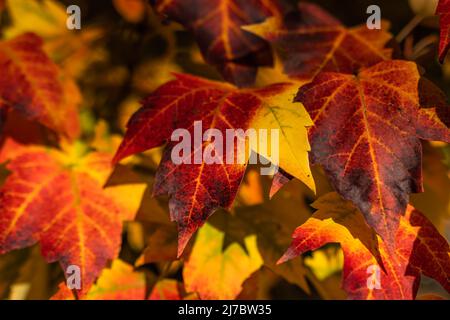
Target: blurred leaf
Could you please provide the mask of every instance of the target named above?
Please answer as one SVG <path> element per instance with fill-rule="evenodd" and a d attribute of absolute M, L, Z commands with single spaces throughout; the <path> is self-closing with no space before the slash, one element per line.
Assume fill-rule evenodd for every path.
<path fill-rule="evenodd" d="M 224 238 L 224 234 L 210 225 L 206 223 L 199 231 L 190 256 L 186 262 L 183 271 L 183 276 L 187 292 L 197 292 L 201 299 L 235 299 L 241 290 L 243 282 L 256 270 L 261 266 L 262 261 L 257 249 L 255 236 L 250 236 L 245 239 L 245 243 L 248 254 L 237 244 L 233 244 L 223 251 L 222 248 Z"/>
<path fill-rule="evenodd" d="M 342 270 L 343 262 L 343 254 L 341 249 L 332 247 L 328 247 L 330 248 L 325 248 L 312 252 L 311 257 L 306 257 L 304 260 L 305 265 L 311 268 L 317 278 L 322 281 L 331 275 Z"/>
<path fill-rule="evenodd" d="M 127 21 L 131 23 L 138 23 L 142 21 L 145 17 L 148 6 L 147 2 L 144 0 L 113 0 L 114 7 L 123 18 Z"/>
<path fill-rule="evenodd" d="M 104 269 L 97 282 L 81 300 L 144 300 L 146 293 L 146 283 L 145 274 L 134 270 L 132 266 L 120 260 L 114 260 L 110 269 Z M 54 300 L 70 300 L 74 299 L 72 292 L 67 287 L 65 283 L 60 283 L 59 290 L 52 298 Z"/>
<path fill-rule="evenodd" d="M 44 39 L 44 49 L 52 58 L 57 63 L 63 68 L 66 74 L 77 77 L 80 76 L 88 64 L 104 57 L 104 53 L 100 51 L 92 51 L 90 47 L 92 43 L 100 38 L 104 34 L 101 29 L 89 27 L 83 27 L 81 31 L 72 31 L 67 28 L 66 23 L 68 17 L 65 6 L 54 0 L 45 0 L 41 1 L 33 0 L 7 0 L 7 7 L 12 19 L 12 26 L 6 28 L 4 34 L 7 39 L 15 37 L 26 32 L 34 32 Z"/>

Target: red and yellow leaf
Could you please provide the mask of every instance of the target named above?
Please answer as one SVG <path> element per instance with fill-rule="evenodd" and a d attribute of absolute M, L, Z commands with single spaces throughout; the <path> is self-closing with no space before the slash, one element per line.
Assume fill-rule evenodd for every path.
<path fill-rule="evenodd" d="M 207 62 L 217 67 L 226 80 L 239 86 L 252 85 L 255 79 L 257 67 L 263 65 L 270 65 L 272 61 L 271 51 L 267 42 L 243 30 L 241 26 L 262 22 L 266 17 L 279 14 L 280 10 L 277 1 L 261 0 L 157 0 L 155 6 L 156 11 L 165 16 L 180 23 L 193 33 Z"/>
<path fill-rule="evenodd" d="M 27 33 L 10 40 L 0 42 L 0 83 L 0 102 L 23 114 L 29 119 L 37 121 L 51 129 L 72 138 L 77 136 L 79 132 L 77 105 L 68 100 L 64 87 L 61 82 L 59 69 L 47 56 L 42 49 L 42 40 L 34 34 Z"/>
<path fill-rule="evenodd" d="M 450 0 L 440 0 L 438 5 L 436 14 L 440 15 L 440 36 L 439 55 L 439 59 L 442 64 L 445 58 L 450 47 Z"/>
<path fill-rule="evenodd" d="M 397 230 L 400 217 L 405 211 L 410 193 L 422 192 L 421 153 L 420 139 L 450 141 L 450 131 L 432 108 L 423 109 L 419 108 L 419 97 L 418 92 L 419 74 L 415 63 L 403 61 L 386 61 L 361 71 L 357 76 L 339 73 L 321 73 L 311 83 L 300 88 L 296 100 L 303 103 L 313 119 L 314 125 L 309 131 L 309 136 L 312 146 L 311 161 L 316 164 L 321 164 L 329 175 L 336 190 L 345 198 L 354 202 L 364 215 L 368 222 L 389 245 L 395 244 L 393 230 Z"/>
<path fill-rule="evenodd" d="M 383 22 L 381 30 L 371 30 L 364 25 L 346 29 L 340 22 L 316 5 L 308 3 L 300 3 L 298 17 L 282 20 L 278 17 L 271 17 L 261 24 L 246 26 L 245 29 L 269 41 L 274 47 L 282 63 L 284 73 L 295 79 L 303 81 L 311 80 L 321 72 L 334 72 L 353 73 L 364 67 L 368 67 L 391 57 L 391 49 L 385 48 L 392 36 L 388 31 L 389 23 Z"/>
<path fill-rule="evenodd" d="M 328 243 L 340 243 L 344 254 L 343 282 L 342 286 L 351 299 L 415 299 L 421 275 L 422 274 L 435 279 L 448 291 L 450 291 L 450 249 L 448 243 L 422 214 L 409 205 L 405 215 L 401 217 L 398 231 L 394 232 L 395 246 L 394 252 L 388 249 L 385 242 L 367 226 L 362 215 L 349 201 L 344 201 L 337 193 L 331 193 L 322 197 L 312 205 L 319 210 L 312 217 L 294 232 L 292 245 L 280 260 L 281 263 L 305 252 L 318 249 Z M 372 273 L 374 266 L 380 269 L 380 289 L 368 285 L 372 280 Z"/>
<path fill-rule="evenodd" d="M 31 32 L 39 36 L 43 41 L 43 49 L 53 61 L 57 63 L 65 73 L 63 74 L 79 78 L 87 68 L 89 64 L 95 61 L 99 61 L 106 54 L 100 50 L 93 50 L 95 41 L 100 39 L 105 33 L 101 28 L 82 23 L 82 29 L 78 31 L 70 30 L 67 26 L 68 13 L 67 12 L 68 5 L 54 0 L 9 0 L 7 3 L 8 12 L 11 23 L 6 26 L 3 33 L 5 39 L 11 39 L 27 32 Z"/>
<path fill-rule="evenodd" d="M 74 147 L 72 152 L 64 153 L 56 150 L 37 147 L 30 147 L 7 164 L 7 168 L 11 173 L 0 191 L 0 252 L 2 253 L 40 243 L 43 255 L 48 262 L 59 261 L 64 271 L 70 265 L 76 265 L 80 268 L 82 288 L 76 292 L 81 296 L 87 292 L 108 261 L 113 259 L 117 256 L 121 241 L 122 221 L 133 217 L 137 208 L 132 213 L 124 198 L 117 197 L 116 188 L 122 188 L 122 186 L 111 187 L 104 190 L 103 186 L 111 172 L 111 158 L 108 154 L 92 153 L 85 156 L 78 156 Z M 134 191 L 135 196 L 141 198 L 145 185 L 140 184 Z"/>
<path fill-rule="evenodd" d="M 225 138 L 227 129 L 277 129 L 281 131 L 280 136 L 279 165 L 314 189 L 314 182 L 310 173 L 307 153 L 310 147 L 307 138 L 306 127 L 313 124 L 301 104 L 292 103 L 297 86 L 287 83 L 274 85 L 259 89 L 250 89 L 240 90 L 230 85 L 185 75 L 176 75 L 177 79 L 162 86 L 144 101 L 144 106 L 134 114 L 129 123 L 126 135 L 115 157 L 116 162 L 127 156 L 162 145 L 168 141 L 175 129 L 185 128 L 195 137 L 193 122 L 202 120 L 203 131 L 210 128 L 218 129 Z M 191 236 L 218 207 L 229 208 L 234 200 L 245 171 L 246 164 L 231 164 L 220 162 L 206 165 L 203 159 L 203 150 L 210 145 L 206 142 L 196 147 L 194 140 L 191 144 L 193 151 L 183 157 L 190 159 L 190 163 L 174 164 L 171 159 L 172 148 L 178 143 L 172 142 L 168 143 L 156 175 L 154 195 L 170 194 L 171 198 L 169 204 L 172 221 L 177 221 L 179 230 L 179 239 L 178 256 L 182 253 L 185 246 Z M 235 144 L 233 153 L 237 160 L 237 148 Z M 202 164 L 194 164 L 197 157 L 201 160 Z"/>

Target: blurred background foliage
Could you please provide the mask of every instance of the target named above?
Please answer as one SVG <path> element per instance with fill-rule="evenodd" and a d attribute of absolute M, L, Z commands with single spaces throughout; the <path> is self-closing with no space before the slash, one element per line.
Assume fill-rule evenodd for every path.
<path fill-rule="evenodd" d="M 116 151 L 129 118 L 140 106 L 139 101 L 160 85 L 171 79 L 171 72 L 183 72 L 215 79 L 221 79 L 215 69 L 205 63 L 191 34 L 175 23 L 164 22 L 154 14 L 148 2 L 144 0 L 70 0 L 50 1 L 28 0 L 9 0 L 0 12 L 1 37 L 6 39 L 27 31 L 35 32 L 44 39 L 46 51 L 62 68 L 67 77 L 75 79 L 82 93 L 81 113 L 83 138 L 100 150 Z M 289 244 L 294 228 L 304 222 L 314 211 L 309 205 L 319 196 L 332 190 L 320 168 L 312 168 L 319 191 L 314 195 L 298 181 L 292 181 L 270 201 L 267 197 L 270 180 L 258 175 L 256 167 L 250 167 L 231 214 L 218 211 L 208 223 L 222 234 L 220 249 L 216 254 L 221 263 L 231 263 L 240 257 L 227 254 L 229 249 L 246 255 L 249 251 L 248 236 L 257 235 L 253 244 L 259 251 L 262 265 L 244 282 L 242 291 L 238 297 L 244 299 L 345 299 L 345 293 L 339 288 L 343 261 L 342 253 L 338 245 L 330 245 L 281 266 L 274 265 Z M 125 176 L 119 170 L 125 170 L 127 179 L 139 179 L 148 183 L 149 188 L 145 195 L 136 221 L 125 224 L 120 259 L 135 267 L 145 275 L 147 293 L 154 292 L 156 286 L 170 279 L 183 286 L 183 260 L 174 260 L 176 255 L 176 227 L 169 221 L 167 198 L 151 198 L 151 186 L 160 157 L 161 150 L 157 149 L 129 159 L 126 168 L 119 169 L 115 174 Z M 348 26 L 366 23 L 366 8 L 374 3 L 381 7 L 382 18 L 391 21 L 392 32 L 399 42 L 397 54 L 416 61 L 426 71 L 426 75 L 450 96 L 450 59 L 443 65 L 438 64 L 436 56 L 438 41 L 438 19 L 433 15 L 435 2 L 431 0 L 314 0 Z M 0 299 L 48 299 L 54 294 L 64 277 L 58 265 L 45 263 L 37 246 L 0 256 Z M 450 153 L 447 145 L 435 143 L 424 143 L 424 175 L 425 193 L 412 196 L 411 203 L 429 217 L 442 233 L 450 240 L 450 183 L 449 176 Z M 82 30 L 70 31 L 65 28 L 66 15 L 65 7 L 76 3 L 82 10 Z M 424 279 L 418 296 L 430 293 L 447 294 L 433 280 Z M 196 251 L 202 244 L 197 236 L 197 241 L 191 241 L 188 254 Z M 3 168 L 0 173 L 3 180 L 7 173 Z M 231 274 L 230 278 L 239 278 L 239 274 Z"/>

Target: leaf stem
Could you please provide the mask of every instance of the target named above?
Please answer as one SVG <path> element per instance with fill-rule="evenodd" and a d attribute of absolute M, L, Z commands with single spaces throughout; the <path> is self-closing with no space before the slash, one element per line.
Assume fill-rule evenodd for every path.
<path fill-rule="evenodd" d="M 396 37 L 396 41 L 399 43 L 401 43 L 417 26 L 422 22 L 425 17 L 426 16 L 422 15 L 418 14 L 400 31 Z"/>

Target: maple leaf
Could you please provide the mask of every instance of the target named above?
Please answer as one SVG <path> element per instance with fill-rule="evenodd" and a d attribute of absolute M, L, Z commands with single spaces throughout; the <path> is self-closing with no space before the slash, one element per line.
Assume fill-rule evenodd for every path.
<path fill-rule="evenodd" d="M 0 191 L 0 253 L 22 248 L 40 242 L 43 255 L 48 262 L 59 261 L 65 271 L 69 265 L 78 265 L 81 272 L 82 288 L 76 292 L 80 297 L 87 292 L 108 260 L 113 259 L 117 256 L 121 241 L 122 221 L 133 218 L 137 208 L 131 208 L 127 203 L 131 201 L 137 207 L 139 203 L 129 199 L 131 192 L 124 192 L 124 186 L 118 186 L 102 189 L 111 171 L 111 156 L 104 153 L 91 153 L 83 157 L 79 157 L 78 148 L 69 146 L 66 153 L 40 147 L 30 147 L 8 163 L 7 168 L 11 173 Z M 126 187 L 132 188 L 135 196 L 142 195 L 145 185 L 135 184 Z"/>
<path fill-rule="evenodd" d="M 416 64 L 410 62 L 393 60 L 382 62 L 360 72 L 357 76 L 339 73 L 321 73 L 311 83 L 300 88 L 296 101 L 302 102 L 313 119 L 314 126 L 309 129 L 309 136 L 312 147 L 311 162 L 323 166 L 337 191 L 347 199 L 353 201 L 365 216 L 368 222 L 389 245 L 394 243 L 392 230 L 396 230 L 400 216 L 405 211 L 410 193 L 422 192 L 421 155 L 420 139 L 450 141 L 450 130 L 441 122 L 434 108 L 420 109 L 418 91 L 419 75 Z"/>
<path fill-rule="evenodd" d="M 439 2 L 436 13 L 440 16 L 440 36 L 439 55 L 439 59 L 442 64 L 444 60 L 450 47 L 450 0 L 439 0 Z"/>
<path fill-rule="evenodd" d="M 349 201 L 345 201 L 336 193 L 329 193 L 315 202 L 313 206 L 318 209 L 309 220 L 295 230 L 291 246 L 280 260 L 281 263 L 307 251 L 315 250 L 328 243 L 340 243 L 344 254 L 343 281 L 342 286 L 351 299 L 414 299 L 417 293 L 420 278 L 422 274 L 435 279 L 448 291 L 450 290 L 450 249 L 448 243 L 422 214 L 411 206 L 407 208 L 405 215 L 401 217 L 398 230 L 394 232 L 395 246 L 395 251 L 390 251 L 380 237 L 376 235 L 366 223 L 362 215 Z M 380 273 L 380 289 L 368 285 L 371 275 L 369 271 L 378 266 Z"/>
<path fill-rule="evenodd" d="M 7 1 L 8 11 L 12 23 L 4 29 L 4 38 L 9 39 L 19 36 L 24 33 L 31 32 L 36 34 L 44 40 L 43 47 L 44 51 L 62 68 L 67 75 L 80 76 L 89 64 L 102 58 L 105 54 L 100 50 L 95 51 L 91 49 L 92 43 L 100 38 L 104 32 L 100 28 L 89 26 L 83 26 L 82 30 L 76 32 L 67 28 L 67 6 L 53 0 L 46 0 L 42 1 L 32 0 L 11 0 Z"/>
<path fill-rule="evenodd" d="M 259 254 L 256 243 L 256 236 L 246 237 L 245 242 L 247 253 L 236 243 L 223 250 L 224 234 L 210 225 L 206 223 L 199 231 L 191 253 L 185 264 L 183 271 L 183 277 L 187 292 L 197 292 L 201 299 L 221 299 L 228 300 L 235 299 L 241 290 L 242 283 L 256 270 L 261 266 L 262 260 Z"/>
<path fill-rule="evenodd" d="M 64 88 L 59 79 L 60 73 L 58 68 L 47 56 L 42 50 L 42 40 L 34 34 L 27 33 L 10 40 L 0 42 L 0 67 L 2 71 L 0 75 L 0 100 L 2 105 L 7 105 L 11 108 L 20 112 L 28 118 L 39 122 L 51 129 L 72 138 L 77 136 L 79 132 L 78 114 L 76 105 L 66 100 Z"/>
<path fill-rule="evenodd" d="M 87 294 L 81 298 L 83 300 L 144 300 L 146 296 L 146 281 L 144 273 L 135 271 L 132 266 L 118 259 L 113 261 L 110 269 L 104 269 L 101 274 L 95 285 L 93 285 Z M 59 291 L 50 299 L 55 300 L 71 300 L 75 298 L 71 290 L 67 287 L 66 283 L 61 283 L 59 286 Z"/>
<path fill-rule="evenodd" d="M 430 126 L 436 125 L 435 134 L 439 134 L 439 132 L 445 135 L 446 128 L 442 126 L 442 123 L 448 127 L 450 124 L 450 109 L 448 106 L 447 98 L 444 92 L 432 82 L 426 78 L 421 77 L 419 81 L 419 96 L 420 106 L 422 106 L 419 116 L 423 121 L 428 122 Z M 270 191 L 270 198 L 272 198 L 283 186 L 294 178 L 294 177 L 280 168 L 280 170 L 274 175 L 272 185 Z M 306 84 L 305 81 L 297 81 L 300 87 Z M 440 165 L 433 165 L 434 168 Z"/>
<path fill-rule="evenodd" d="M 263 23 L 243 27 L 248 31 L 260 36 L 270 42 L 275 49 L 283 68 L 283 72 L 293 79 L 304 81 L 311 80 L 322 71 L 331 72 L 353 73 L 361 68 L 373 65 L 381 61 L 391 58 L 392 50 L 385 47 L 392 37 L 388 31 L 390 23 L 383 21 L 381 30 L 376 29 L 372 30 L 368 29 L 366 24 L 348 29 L 328 13 L 316 5 L 307 3 L 300 3 L 297 16 L 283 19 L 276 16 L 269 18 Z"/>
<path fill-rule="evenodd" d="M 231 85 L 186 75 L 176 74 L 177 79 L 162 86 L 144 101 L 144 106 L 133 115 L 129 122 L 125 137 L 113 161 L 117 162 L 127 156 L 162 145 L 168 141 L 175 129 L 184 128 L 193 133 L 194 129 L 193 122 L 201 119 L 203 129 L 212 128 L 220 130 L 225 137 L 227 129 L 269 129 L 276 128 L 280 130 L 279 165 L 314 189 L 314 182 L 310 173 L 307 152 L 310 148 L 306 136 L 306 127 L 312 125 L 309 116 L 301 105 L 292 102 L 297 86 L 288 83 L 278 84 L 259 89 L 246 89 L 240 90 Z M 170 194 L 171 198 L 169 203 L 171 219 L 178 223 L 179 233 L 178 256 L 182 253 L 185 246 L 191 236 L 218 207 L 229 208 L 234 199 L 245 172 L 246 164 L 216 164 L 195 164 L 192 160 L 201 155 L 207 143 L 195 148 L 194 140 L 194 151 L 183 157 L 191 159 L 191 165 L 184 163 L 177 165 L 172 162 L 171 155 L 175 142 L 169 142 L 164 152 L 162 160 L 157 172 L 154 188 L 154 195 Z M 258 150 L 264 156 L 268 156 L 264 151 Z"/>
<path fill-rule="evenodd" d="M 269 16 L 278 15 L 282 9 L 276 1 L 260 0 L 157 0 L 154 6 L 157 12 L 171 19 L 180 23 L 193 33 L 207 62 L 218 67 L 225 79 L 239 86 L 245 86 L 253 84 L 258 66 L 272 64 L 272 56 L 270 47 L 265 41 L 241 29 L 241 26 L 260 22 Z"/>

